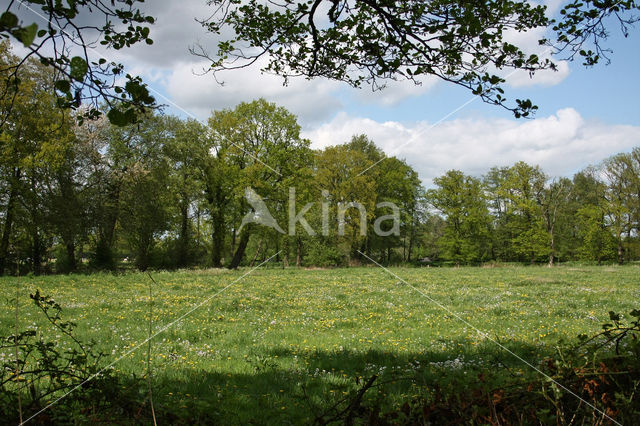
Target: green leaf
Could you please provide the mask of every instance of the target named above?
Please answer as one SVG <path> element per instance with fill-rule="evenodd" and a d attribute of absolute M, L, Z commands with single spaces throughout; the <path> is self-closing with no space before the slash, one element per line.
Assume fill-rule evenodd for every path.
<path fill-rule="evenodd" d="M 36 36 L 38 29 L 38 25 L 34 23 L 28 26 L 24 27 L 14 31 L 14 35 L 22 42 L 25 47 L 29 47 L 33 42 Z"/>
<path fill-rule="evenodd" d="M 126 118 L 124 114 L 119 110 L 117 108 L 113 108 L 107 113 L 107 117 L 112 124 L 118 126 L 123 126 L 127 124 Z"/>
<path fill-rule="evenodd" d="M 70 90 L 70 86 L 71 88 L 70 82 L 66 80 L 57 80 L 54 85 L 56 90 L 57 90 L 64 93 L 68 93 Z"/>
<path fill-rule="evenodd" d="M 10 29 L 16 27 L 18 23 L 18 19 L 17 16 L 12 13 L 7 11 L 3 13 L 0 17 L 0 30 L 5 30 Z"/>
<path fill-rule="evenodd" d="M 71 59 L 70 64 L 70 76 L 74 79 L 78 81 L 82 81 L 88 70 L 88 65 L 86 61 L 82 58 L 78 56 L 76 56 Z"/>
<path fill-rule="evenodd" d="M 129 80 L 125 85 L 125 89 L 129 94 L 134 102 L 140 102 L 146 104 L 151 104 L 154 102 L 154 98 L 150 95 L 148 90 L 146 86 L 137 80 Z"/>
<path fill-rule="evenodd" d="M 136 122 L 136 117 L 134 109 L 130 108 L 124 112 L 123 112 L 116 108 L 112 108 L 107 114 L 107 117 L 112 124 L 122 127 Z"/>

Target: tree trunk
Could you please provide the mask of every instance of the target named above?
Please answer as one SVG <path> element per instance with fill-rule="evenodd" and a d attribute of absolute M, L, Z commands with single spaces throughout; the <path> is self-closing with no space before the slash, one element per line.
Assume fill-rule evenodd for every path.
<path fill-rule="evenodd" d="M 36 187 L 36 179 L 34 175 L 31 175 L 30 180 L 31 182 L 30 187 L 32 195 L 32 202 L 30 208 L 30 212 L 32 223 L 31 233 L 32 241 L 32 270 L 35 275 L 41 275 L 42 253 L 42 247 L 39 232 L 40 215 L 39 208 L 36 199 L 37 190 Z"/>
<path fill-rule="evenodd" d="M 296 238 L 296 267 L 300 267 L 301 266 L 302 244 L 300 237 Z"/>
<path fill-rule="evenodd" d="M 252 260 L 250 263 L 249 267 L 253 267 L 261 251 L 262 246 L 263 242 L 263 239 L 261 238 L 258 243 L 256 251 Z"/>
<path fill-rule="evenodd" d="M 200 230 L 200 209 L 201 208 L 197 207 L 196 212 L 196 217 L 197 221 L 196 226 L 197 227 L 196 234 L 196 244 L 199 254 L 201 237 Z"/>
<path fill-rule="evenodd" d="M 213 267 L 217 268 L 221 267 L 222 253 L 223 248 L 224 244 L 224 218 L 222 213 L 217 210 L 213 216 L 212 249 L 212 256 L 211 258 Z"/>
<path fill-rule="evenodd" d="M 15 211 L 14 211 L 17 194 L 17 181 L 20 177 L 20 168 L 14 170 L 14 176 L 15 180 L 12 182 L 9 197 L 7 203 L 7 207 L 5 217 L 5 223 L 4 223 L 2 236 L 0 242 L 0 275 L 4 275 L 6 268 L 7 259 L 8 255 L 8 251 L 14 218 Z"/>
<path fill-rule="evenodd" d="M 37 227 L 34 225 L 32 236 L 32 270 L 35 275 L 40 275 L 42 271 L 41 269 L 42 257 L 42 251 L 40 238 Z"/>
<path fill-rule="evenodd" d="M 624 252 L 622 242 L 621 235 L 619 235 L 618 242 L 617 250 L 618 260 L 618 264 L 621 265 L 624 263 Z"/>
<path fill-rule="evenodd" d="M 120 195 L 120 183 L 117 183 L 111 190 L 109 196 L 110 200 L 109 201 L 113 203 L 106 213 L 106 217 L 102 225 L 96 248 L 96 263 L 100 268 L 114 269 L 115 267 L 112 250 L 115 233 L 115 229 L 118 218 Z"/>
<path fill-rule="evenodd" d="M 287 268 L 289 265 L 289 236 L 285 235 L 283 239 L 283 268 Z"/>
<path fill-rule="evenodd" d="M 249 242 L 250 234 L 246 226 L 241 233 L 240 240 L 238 246 L 230 263 L 228 266 L 229 269 L 237 269 L 241 262 L 245 252 L 248 242 Z"/>
<path fill-rule="evenodd" d="M 402 261 L 405 262 L 406 262 L 406 253 L 407 249 L 406 240 L 406 236 L 407 235 L 403 236 L 403 252 Z"/>
<path fill-rule="evenodd" d="M 236 245 L 237 239 L 237 231 L 235 227 L 234 228 L 232 232 L 231 251 L 232 253 L 235 252 Z"/>
<path fill-rule="evenodd" d="M 415 222 L 416 221 L 412 220 L 411 230 L 410 231 L 408 247 L 407 252 L 407 262 L 411 262 L 411 258 L 413 246 L 413 244 L 415 236 Z"/>
<path fill-rule="evenodd" d="M 548 264 L 548 267 L 553 267 L 554 263 L 555 251 L 555 241 L 553 236 L 551 236 L 550 247 L 550 252 Z"/>
<path fill-rule="evenodd" d="M 68 272 L 72 272 L 76 271 L 77 267 L 77 263 L 75 253 L 75 245 L 73 241 L 67 241 L 69 242 L 65 242 L 65 244 L 68 266 Z"/>
<path fill-rule="evenodd" d="M 148 269 L 149 263 L 149 249 L 147 248 L 142 248 L 138 251 L 138 255 L 136 257 L 136 265 L 139 270 L 144 272 Z"/>
<path fill-rule="evenodd" d="M 177 259 L 177 267 L 181 268 L 186 267 L 189 261 L 188 256 L 189 227 L 188 206 L 188 202 L 184 199 L 180 206 L 181 221 L 180 226 L 180 231 L 178 248 Z"/>

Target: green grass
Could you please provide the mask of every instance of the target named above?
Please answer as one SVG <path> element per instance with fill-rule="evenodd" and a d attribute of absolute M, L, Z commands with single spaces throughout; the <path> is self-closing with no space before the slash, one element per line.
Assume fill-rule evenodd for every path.
<path fill-rule="evenodd" d="M 392 268 L 393 272 L 408 282 L 409 286 L 377 267 L 321 270 L 260 269 L 233 283 L 249 270 L 154 272 L 154 330 L 159 330 L 208 298 L 212 299 L 152 340 L 152 359 L 155 411 L 200 421 L 218 420 L 227 423 L 297 423 L 313 420 L 313 413 L 319 414 L 359 386 L 363 378 L 380 373 L 380 385 L 368 392 L 367 398 L 380 400 L 390 410 L 435 384 L 476 382 L 479 372 L 489 372 L 495 380 L 508 376 L 534 377 L 536 373 L 490 340 L 495 340 L 536 366 L 561 340 L 574 341 L 578 334 L 597 332 L 611 310 L 625 313 L 638 306 L 640 299 L 639 266 L 616 267 L 505 267 L 489 268 Z M 83 340 L 96 340 L 95 348 L 109 355 L 105 365 L 121 356 L 148 336 L 148 275 L 130 272 L 124 275 L 100 274 L 20 278 L 20 329 L 37 324 L 45 336 L 52 333 L 27 296 L 38 288 L 64 306 L 63 317 L 77 322 L 76 335 Z M 0 336 L 13 333 L 16 278 L 1 278 Z M 146 345 L 113 365 L 117 373 L 144 375 Z M 59 346 L 69 345 L 63 337 L 57 337 Z M 484 338 L 473 327 L 488 333 L 491 339 Z M 430 298 L 450 309 L 450 313 L 437 306 Z M 9 355 L 0 353 L 0 362 Z M 429 296 L 421 296 L 412 286 Z"/>

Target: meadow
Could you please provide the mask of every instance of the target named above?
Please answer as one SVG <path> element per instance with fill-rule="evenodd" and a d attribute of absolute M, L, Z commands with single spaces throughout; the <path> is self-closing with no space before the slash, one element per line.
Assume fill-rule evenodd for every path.
<path fill-rule="evenodd" d="M 186 419 L 190 422 L 249 423 L 300 423 L 313 421 L 362 387 L 371 375 L 379 377 L 364 398 L 377 403 L 382 411 L 396 409 L 407 401 L 437 387 L 475 386 L 486 379 L 492 386 L 507 377 L 529 380 L 538 374 L 495 342 L 536 366 L 560 344 L 575 342 L 577 334 L 598 332 L 612 310 L 624 313 L 638 307 L 640 299 L 640 266 L 583 266 L 577 265 L 551 268 L 515 266 L 487 268 L 390 268 L 402 281 L 378 267 L 338 269 L 260 268 L 243 277 L 249 270 L 211 270 L 162 272 L 137 273 L 0 278 L 0 336 L 10 335 L 16 327 L 14 299 L 17 285 L 19 296 L 19 328 L 37 328 L 42 336 L 50 336 L 61 349 L 70 344 L 67 337 L 52 329 L 28 297 L 37 289 L 62 305 L 64 318 L 78 323 L 74 335 L 81 341 L 95 341 L 90 350 L 105 352 L 104 366 L 123 357 L 111 367 L 116 375 L 143 377 L 146 370 L 147 344 L 126 355 L 149 335 L 149 285 L 153 296 L 153 327 L 154 333 L 193 310 L 151 340 L 152 387 L 155 410 L 161 419 Z M 0 352 L 0 365 L 12 355 Z"/>

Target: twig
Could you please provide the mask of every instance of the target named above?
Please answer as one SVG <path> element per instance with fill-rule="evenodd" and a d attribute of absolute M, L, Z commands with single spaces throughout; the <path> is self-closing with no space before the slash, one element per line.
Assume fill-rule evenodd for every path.
<path fill-rule="evenodd" d="M 332 417 L 325 421 L 325 416 L 327 416 L 329 412 L 338 410 L 338 406 L 343 402 L 344 402 L 349 398 L 342 398 L 324 414 L 317 417 L 317 423 L 325 425 L 339 420 L 346 415 L 345 424 L 353 424 L 353 416 L 355 412 L 360 406 L 363 396 L 370 388 L 374 387 L 373 383 L 378 377 L 377 375 L 373 375 L 368 380 L 358 391 L 354 398 L 349 403 L 346 408 L 338 412 Z"/>
<path fill-rule="evenodd" d="M 150 403 L 153 422 L 154 426 L 157 426 L 156 418 L 155 413 L 152 395 L 151 376 L 150 362 L 151 356 L 151 346 L 153 311 L 152 282 L 155 285 L 155 281 L 148 271 L 148 275 L 151 281 L 149 283 L 149 329 L 148 327 L 149 334 L 147 350 L 147 378 L 149 399 Z"/>
<path fill-rule="evenodd" d="M 15 346 L 16 368 L 16 376 L 18 405 L 19 419 L 19 425 L 23 424 L 22 402 L 21 399 L 20 372 L 18 341 L 19 323 L 18 325 L 19 317 L 19 267 L 18 265 L 16 280 L 16 288 L 15 311 L 15 325 L 14 342 Z"/>

